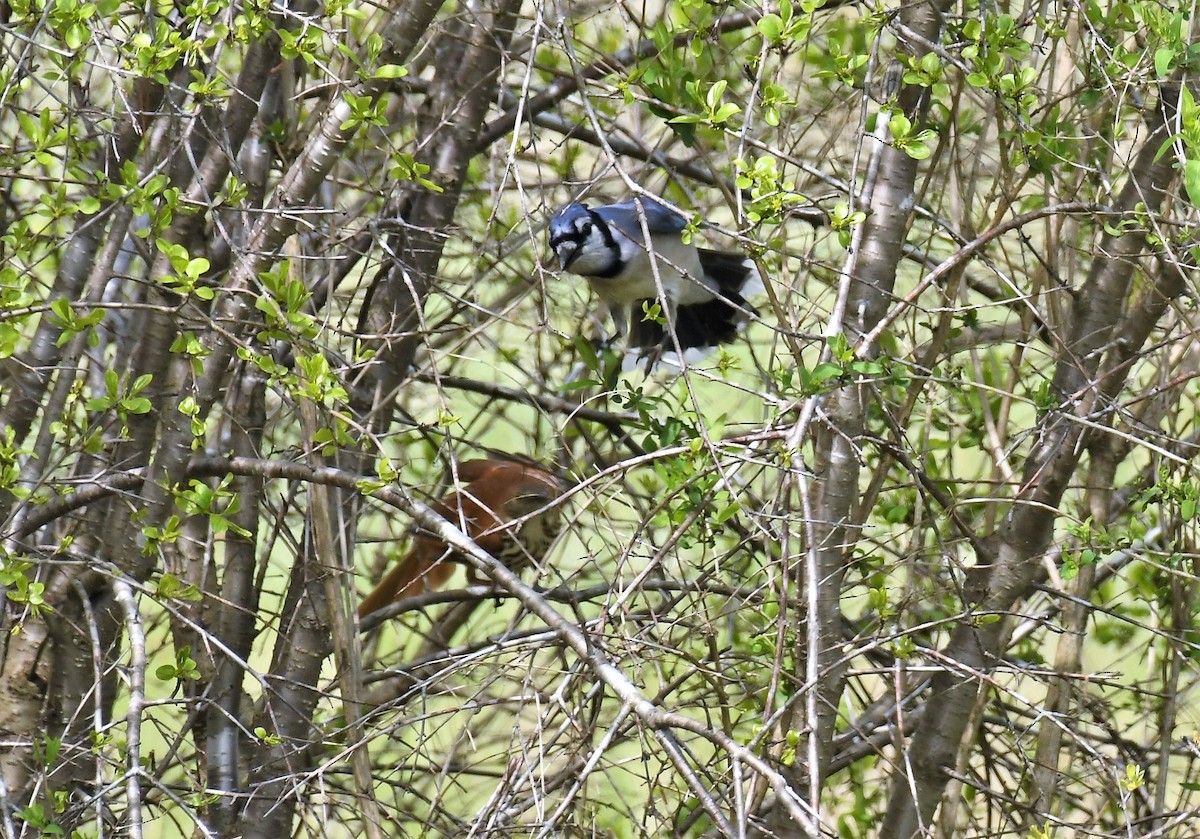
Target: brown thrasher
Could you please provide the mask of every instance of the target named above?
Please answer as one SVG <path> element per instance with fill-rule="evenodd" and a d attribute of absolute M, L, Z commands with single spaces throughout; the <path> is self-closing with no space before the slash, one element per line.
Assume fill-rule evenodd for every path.
<path fill-rule="evenodd" d="M 555 476 L 540 467 L 503 459 L 485 459 L 462 462 L 457 466 L 457 477 L 467 485 L 430 506 L 442 517 L 459 527 L 482 548 L 512 569 L 542 558 L 552 543 L 560 527 L 560 508 L 543 509 L 563 494 L 563 487 Z M 357 613 L 362 617 L 406 596 L 442 587 L 453 573 L 452 561 L 462 562 L 444 542 L 430 533 L 416 529 L 412 547 L 404 558 L 362 601 Z M 541 513 L 514 527 L 510 523 L 536 511 Z M 475 581 L 474 567 L 466 565 L 470 580 Z"/>

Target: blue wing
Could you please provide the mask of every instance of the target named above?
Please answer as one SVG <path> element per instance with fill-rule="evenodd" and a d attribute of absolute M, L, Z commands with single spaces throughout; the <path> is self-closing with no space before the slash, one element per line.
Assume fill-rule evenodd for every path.
<path fill-rule="evenodd" d="M 640 240 L 642 231 L 641 222 L 636 204 L 640 204 L 645 215 L 647 228 L 651 234 L 679 233 L 685 229 L 688 223 L 686 218 L 653 199 L 646 196 L 640 196 L 615 204 L 596 207 L 595 212 L 605 221 L 618 227 L 624 232 Z"/>

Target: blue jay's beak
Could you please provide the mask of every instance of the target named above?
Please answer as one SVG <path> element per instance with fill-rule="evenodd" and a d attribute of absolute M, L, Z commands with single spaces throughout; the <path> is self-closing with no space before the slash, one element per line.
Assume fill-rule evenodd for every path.
<path fill-rule="evenodd" d="M 554 248 L 559 260 L 561 270 L 567 270 L 569 266 L 580 253 L 581 243 L 571 240 L 563 240 L 555 244 Z"/>

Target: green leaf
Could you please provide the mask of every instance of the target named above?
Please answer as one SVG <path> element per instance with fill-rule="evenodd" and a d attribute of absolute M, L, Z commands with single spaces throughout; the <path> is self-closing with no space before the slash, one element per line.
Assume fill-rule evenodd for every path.
<path fill-rule="evenodd" d="M 1161 78 L 1165 78 L 1169 73 L 1172 64 L 1176 56 L 1175 51 L 1168 48 L 1160 48 L 1155 51 L 1154 58 L 1154 64 L 1157 75 Z"/>
<path fill-rule="evenodd" d="M 757 26 L 758 31 L 772 44 L 776 44 L 780 41 L 783 30 L 783 23 L 779 16 L 775 14 L 768 14 L 759 19 Z"/>
<path fill-rule="evenodd" d="M 1187 159 L 1185 163 L 1185 185 L 1188 196 L 1194 206 L 1200 207 L 1200 160 Z"/>
<path fill-rule="evenodd" d="M 917 141 L 905 145 L 902 150 L 911 158 L 915 160 L 923 160 L 928 158 L 931 154 L 931 148 L 923 142 Z"/>
<path fill-rule="evenodd" d="M 725 103 L 716 111 L 712 114 L 711 121 L 715 124 L 724 123 L 733 116 L 741 112 L 741 107 L 734 103 Z"/>
<path fill-rule="evenodd" d="M 379 66 L 375 71 L 374 78 L 382 80 L 404 78 L 408 73 L 407 69 L 400 65 L 387 64 Z"/>
<path fill-rule="evenodd" d="M 0 359 L 8 358 L 14 353 L 21 336 L 19 330 L 11 324 L 7 323 L 0 323 Z"/>
<path fill-rule="evenodd" d="M 714 517 L 714 524 L 719 525 L 723 524 L 735 515 L 740 510 L 741 506 L 740 502 L 734 501 L 718 511 Z"/>
<path fill-rule="evenodd" d="M 144 397 L 136 397 L 122 400 L 121 405 L 127 412 L 135 414 L 144 414 L 149 413 L 152 407 L 150 400 Z"/>
<path fill-rule="evenodd" d="M 50 307 L 52 312 L 56 317 L 59 323 L 64 326 L 71 323 L 72 319 L 72 314 L 70 302 L 66 297 L 60 297 L 51 302 Z"/>
<path fill-rule="evenodd" d="M 815 366 L 810 375 L 811 380 L 814 385 L 819 385 L 831 379 L 836 378 L 842 374 L 842 369 L 840 365 L 829 362 L 824 362 Z"/>
<path fill-rule="evenodd" d="M 369 479 L 361 479 L 356 482 L 356 487 L 361 494 L 366 495 L 370 495 L 382 488 L 391 484 L 391 481 L 384 481 Z"/>
<path fill-rule="evenodd" d="M 709 90 L 706 97 L 706 103 L 710 109 L 716 109 L 720 103 L 728 84 L 726 80 L 722 79 L 713 84 Z"/>
<path fill-rule="evenodd" d="M 208 259 L 203 257 L 198 257 L 189 260 L 185 270 L 186 275 L 193 278 L 197 278 L 208 271 L 210 267 L 210 263 Z"/>
<path fill-rule="evenodd" d="M 647 301 L 643 301 L 642 306 L 643 317 L 642 322 L 649 321 L 664 325 L 666 324 L 666 319 L 663 313 L 661 304 L 657 302 Z"/>

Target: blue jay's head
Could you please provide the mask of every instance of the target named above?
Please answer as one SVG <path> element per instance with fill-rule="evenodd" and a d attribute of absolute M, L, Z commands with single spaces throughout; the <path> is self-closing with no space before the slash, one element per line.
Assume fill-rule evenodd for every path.
<path fill-rule="evenodd" d="M 559 259 L 561 269 L 585 276 L 606 276 L 619 269 L 621 251 L 608 224 L 596 213 L 581 203 L 571 203 L 559 210 L 551 219 L 548 230 L 550 244 Z"/>

